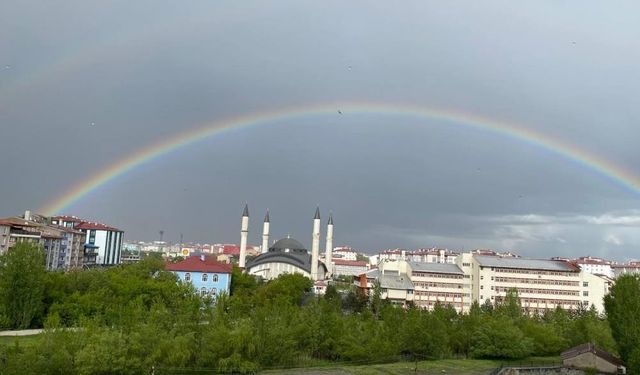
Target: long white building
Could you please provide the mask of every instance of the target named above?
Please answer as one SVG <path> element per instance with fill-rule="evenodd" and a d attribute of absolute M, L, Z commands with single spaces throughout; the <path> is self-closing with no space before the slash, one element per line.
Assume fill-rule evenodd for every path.
<path fill-rule="evenodd" d="M 612 281 L 609 277 L 590 273 L 567 261 L 555 260 L 532 259 L 509 256 L 483 255 L 476 253 L 462 253 L 457 256 L 456 264 L 411 262 L 403 260 L 389 260 L 380 262 L 378 271 L 360 275 L 357 282 L 359 287 L 371 289 L 371 275 L 378 276 L 384 298 L 389 298 L 393 303 L 404 305 L 411 303 L 426 309 L 432 309 L 436 303 L 451 305 L 459 312 L 467 312 L 474 301 L 481 304 L 487 301 L 493 304 L 502 302 L 510 289 L 516 289 L 523 309 L 531 313 L 543 313 L 547 310 L 559 307 L 571 310 L 593 305 L 600 312 L 604 311 L 603 298 L 609 291 Z M 403 282 L 392 283 L 382 275 L 394 275 Z"/>

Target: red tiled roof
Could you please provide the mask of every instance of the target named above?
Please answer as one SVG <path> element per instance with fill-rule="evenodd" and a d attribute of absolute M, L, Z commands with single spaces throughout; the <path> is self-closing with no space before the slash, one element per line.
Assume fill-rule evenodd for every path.
<path fill-rule="evenodd" d="M 91 222 L 80 222 L 79 224 L 75 225 L 75 229 L 94 230 L 101 230 L 119 232 L 123 232 L 122 230 L 99 223 Z"/>
<path fill-rule="evenodd" d="M 362 267 L 366 267 L 369 263 L 365 261 L 357 261 L 338 259 L 333 259 L 332 262 L 336 265 L 347 266 Z"/>
<path fill-rule="evenodd" d="M 204 260 L 199 256 L 192 256 L 178 263 L 170 263 L 166 264 L 165 269 L 168 271 L 176 271 L 199 272 L 231 273 L 233 267 L 229 264 L 223 263 L 216 261 L 213 257 L 204 256 Z"/>
<path fill-rule="evenodd" d="M 239 255 L 240 253 L 240 246 L 234 245 L 224 245 L 222 250 L 222 254 L 229 255 Z"/>

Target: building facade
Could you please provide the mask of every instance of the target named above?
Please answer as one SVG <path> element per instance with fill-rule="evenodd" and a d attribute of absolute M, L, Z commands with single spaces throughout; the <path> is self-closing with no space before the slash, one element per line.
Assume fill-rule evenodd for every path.
<path fill-rule="evenodd" d="M 382 288 L 383 282 L 393 286 L 393 303 L 400 304 L 399 299 L 402 295 L 406 298 L 402 304 L 413 304 L 422 308 L 431 309 L 438 303 L 452 306 L 459 312 L 467 312 L 473 302 L 498 304 L 504 301 L 509 290 L 516 290 L 523 310 L 533 314 L 540 314 L 558 307 L 569 310 L 594 306 L 598 312 L 604 313 L 603 299 L 610 289 L 614 279 L 601 275 L 587 272 L 571 262 L 559 260 L 531 259 L 512 256 L 485 255 L 470 252 L 459 254 L 456 264 L 444 263 L 428 263 L 397 260 L 380 261 L 377 271 L 369 271 L 356 278 L 356 285 L 362 288 L 371 289 L 372 282 L 370 278 L 375 275 Z M 384 275 L 394 275 L 398 279 L 394 282 Z M 406 289 L 402 293 L 397 290 L 400 286 Z"/>
<path fill-rule="evenodd" d="M 212 257 L 204 255 L 192 256 L 177 263 L 168 263 L 165 267 L 166 270 L 174 273 L 180 282 L 189 283 L 193 286 L 196 292 L 203 296 L 210 296 L 215 298 L 222 293 L 229 294 L 230 290 L 232 267 L 230 264 L 221 263 L 217 261 Z"/>

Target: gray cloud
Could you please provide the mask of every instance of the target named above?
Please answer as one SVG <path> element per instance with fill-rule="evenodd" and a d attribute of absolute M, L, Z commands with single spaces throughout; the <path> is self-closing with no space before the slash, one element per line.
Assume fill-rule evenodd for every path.
<path fill-rule="evenodd" d="M 588 1 L 576 6 L 558 2 L 457 4 L 416 1 L 403 4 L 281 1 L 271 2 L 195 2 L 179 5 L 162 1 L 91 3 L 76 1 L 46 4 L 8 1 L 0 14 L 0 121 L 0 213 L 5 216 L 40 207 L 90 176 L 129 154 L 179 133 L 222 119 L 274 109 L 316 104 L 378 101 L 447 109 L 516 124 L 580 148 L 638 174 L 640 101 L 637 92 L 640 30 L 635 19 L 640 7 L 635 1 L 611 5 Z M 627 190 L 586 168 L 545 150 L 488 132 L 403 116 L 340 114 L 297 118 L 229 132 L 175 151 L 108 183 L 68 208 L 68 213 L 87 216 L 125 228 L 128 238 L 151 239 L 163 228 L 168 238 L 202 241 L 236 242 L 242 202 L 248 200 L 256 219 L 252 221 L 252 241 L 259 242 L 259 216 L 268 207 L 272 210 L 273 230 L 278 236 L 290 233 L 308 244 L 310 236 L 310 219 L 316 204 L 336 214 L 336 242 L 371 251 L 392 247 L 448 246 L 454 248 L 492 247 L 540 256 L 599 254 L 621 259 L 633 257 L 638 245 L 639 194 Z"/>

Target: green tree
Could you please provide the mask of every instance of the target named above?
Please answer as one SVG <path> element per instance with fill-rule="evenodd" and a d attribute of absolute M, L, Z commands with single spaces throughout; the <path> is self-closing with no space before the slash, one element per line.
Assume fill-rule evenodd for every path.
<path fill-rule="evenodd" d="M 33 244 L 22 242 L 17 244 L 0 257 L 0 314 L 5 318 L 0 320 L 5 322 L 8 328 L 21 329 L 29 328 L 41 318 L 44 310 L 43 298 L 44 294 L 45 262 L 45 256 L 42 248 Z"/>
<path fill-rule="evenodd" d="M 640 275 L 624 275 L 619 277 L 604 300 L 604 304 L 612 334 L 617 344 L 619 354 L 622 359 L 627 365 L 630 374 L 636 374 L 640 373 L 640 354 L 636 348 L 640 348 Z"/>

